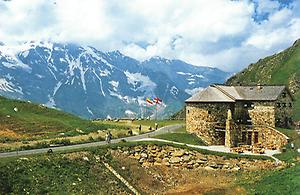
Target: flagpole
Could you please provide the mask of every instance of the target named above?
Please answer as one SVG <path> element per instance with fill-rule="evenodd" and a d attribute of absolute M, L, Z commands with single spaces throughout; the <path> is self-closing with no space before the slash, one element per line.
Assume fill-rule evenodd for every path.
<path fill-rule="evenodd" d="M 155 115 L 155 121 L 157 121 L 157 104 L 156 102 Z"/>

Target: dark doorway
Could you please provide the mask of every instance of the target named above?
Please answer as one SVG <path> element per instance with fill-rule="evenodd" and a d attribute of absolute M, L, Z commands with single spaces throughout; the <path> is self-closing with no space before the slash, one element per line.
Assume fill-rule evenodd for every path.
<path fill-rule="evenodd" d="M 252 132 L 248 132 L 247 135 L 248 133 L 247 145 L 251 145 L 252 141 Z"/>
<path fill-rule="evenodd" d="M 285 117 L 284 122 L 284 127 L 288 127 L 289 125 L 289 121 L 288 117 Z"/>
<path fill-rule="evenodd" d="M 254 143 L 258 143 L 258 132 L 254 132 Z"/>
<path fill-rule="evenodd" d="M 225 145 L 225 131 L 221 131 L 220 133 L 219 131 L 220 137 L 220 143 L 221 145 Z"/>
<path fill-rule="evenodd" d="M 245 144 L 247 140 L 246 136 L 246 132 L 242 132 L 242 143 Z"/>

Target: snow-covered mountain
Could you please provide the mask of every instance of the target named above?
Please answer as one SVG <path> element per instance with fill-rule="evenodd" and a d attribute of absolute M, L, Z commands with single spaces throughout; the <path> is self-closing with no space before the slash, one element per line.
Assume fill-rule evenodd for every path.
<path fill-rule="evenodd" d="M 110 117 L 123 117 L 127 115 L 147 116 L 153 114 L 154 111 L 146 107 L 145 98 L 157 96 L 163 100 L 163 104 L 158 107 L 158 113 L 165 116 L 173 113 L 181 108 L 184 103 L 184 100 L 192 94 L 195 88 L 200 89 L 212 83 L 222 83 L 230 74 L 214 68 L 193 66 L 182 61 L 178 60 L 170 60 L 158 57 L 155 57 L 143 62 L 138 61 L 122 54 L 118 51 L 108 52 L 102 52 L 90 46 L 82 46 L 75 44 L 50 43 L 48 42 L 29 42 L 16 46 L 7 46 L 4 44 L 0 44 L 0 95 L 21 99 L 44 104 L 50 107 L 55 107 L 87 118 Z"/>

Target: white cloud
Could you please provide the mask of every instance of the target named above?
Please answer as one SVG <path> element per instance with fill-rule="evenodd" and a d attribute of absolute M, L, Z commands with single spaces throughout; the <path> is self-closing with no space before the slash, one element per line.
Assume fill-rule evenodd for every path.
<path fill-rule="evenodd" d="M 79 0 L 13 0 L 0 2 L 0 40 L 5 43 L 10 44 L 21 41 L 36 40 L 69 41 L 92 45 L 102 50 L 120 50 L 124 53 L 140 60 L 144 60 L 157 55 L 169 58 L 178 58 L 197 65 L 215 66 L 229 71 L 238 70 L 261 57 L 283 49 L 289 45 L 296 39 L 300 37 L 300 30 L 299 3 L 296 1 L 286 8 L 280 8 L 280 4 L 276 1 L 265 0 L 241 1 L 215 0 L 191 0 L 187 1 L 177 0 L 121 0 L 87 0 L 83 1 Z M 268 13 L 268 18 L 258 23 L 254 21 L 253 15 Z"/>
<path fill-rule="evenodd" d="M 256 1 L 258 4 L 257 11 L 259 14 L 264 13 L 272 13 L 278 9 L 279 9 L 280 5 L 279 2 L 270 0 L 258 0 Z"/>

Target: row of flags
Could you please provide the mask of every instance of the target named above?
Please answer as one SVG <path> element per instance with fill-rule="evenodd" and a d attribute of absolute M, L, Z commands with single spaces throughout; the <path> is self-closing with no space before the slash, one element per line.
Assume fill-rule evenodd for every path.
<path fill-rule="evenodd" d="M 146 100 L 147 105 L 154 106 L 152 105 L 157 105 L 162 103 L 162 100 L 161 99 L 157 97 L 151 98 L 147 97 Z"/>

